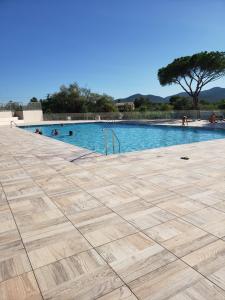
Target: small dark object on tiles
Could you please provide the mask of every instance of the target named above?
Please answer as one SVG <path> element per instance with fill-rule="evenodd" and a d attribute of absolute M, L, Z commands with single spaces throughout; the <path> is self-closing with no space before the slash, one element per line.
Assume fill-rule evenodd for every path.
<path fill-rule="evenodd" d="M 182 157 L 179 159 L 188 160 L 189 160 L 189 157 Z"/>

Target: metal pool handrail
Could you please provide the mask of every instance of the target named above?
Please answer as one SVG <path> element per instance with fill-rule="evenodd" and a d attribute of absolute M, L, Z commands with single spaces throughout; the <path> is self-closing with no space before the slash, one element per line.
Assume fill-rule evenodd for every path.
<path fill-rule="evenodd" d="M 119 154 L 121 150 L 121 144 L 119 139 L 115 132 L 112 128 L 104 128 L 103 130 L 104 134 L 105 144 L 105 154 L 108 155 L 108 132 L 109 130 L 112 134 L 112 138 L 113 150 L 113 154 L 115 154 L 115 140 L 117 141 L 119 149 Z"/>
<path fill-rule="evenodd" d="M 10 122 L 10 126 L 12 129 L 12 124 L 14 124 L 17 128 L 18 126 L 15 122 L 11 120 Z"/>

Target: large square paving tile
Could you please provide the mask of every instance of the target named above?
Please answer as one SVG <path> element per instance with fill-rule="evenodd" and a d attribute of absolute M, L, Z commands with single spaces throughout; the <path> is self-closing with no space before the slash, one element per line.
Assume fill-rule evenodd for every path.
<path fill-rule="evenodd" d="M 123 189 L 116 185 L 109 185 L 95 189 L 88 190 L 89 193 L 93 196 L 98 199 L 105 205 L 112 208 L 118 205 L 133 201 L 134 200 L 138 199 L 138 197 L 131 193 Z"/>
<path fill-rule="evenodd" d="M 17 230 L 15 229 L 16 230 L 11 230 L 0 234 L 0 282 L 7 280 L 13 277 L 15 277 L 31 270 L 31 267 L 27 256 L 22 243 L 21 239 Z"/>
<path fill-rule="evenodd" d="M 27 165 L 23 166 L 27 174 L 29 174 L 30 177 L 34 178 L 46 176 L 56 176 L 58 175 L 56 171 L 57 170 L 55 170 L 44 163 L 42 162 L 38 163 L 40 164 L 31 165 Z"/>
<path fill-rule="evenodd" d="M 40 186 L 43 191 L 48 195 L 54 195 L 60 193 L 77 190 L 78 188 L 76 185 L 68 180 L 66 180 L 63 176 L 57 175 L 59 176 L 43 176 L 40 178 L 35 178 L 34 180 L 36 184 Z"/>
<path fill-rule="evenodd" d="M 31 270 L 31 268 L 27 255 L 21 243 L 20 249 L 19 246 L 15 247 L 8 248 L 8 249 L 4 251 L 0 250 L 0 282 L 4 281 L 22 274 Z"/>
<path fill-rule="evenodd" d="M 221 211 L 225 213 L 225 201 L 220 201 L 215 204 L 211 206 L 215 208 L 216 208 L 216 209 Z"/>
<path fill-rule="evenodd" d="M 7 300 L 48 300 L 194 300 L 225 300 L 225 212 L 224 197 L 225 191 L 224 178 L 225 140 L 212 141 L 110 156 L 91 155 L 69 162 L 73 158 L 82 156 L 86 150 L 52 139 L 30 133 L 18 128 L 0 127 L 0 299 Z M 191 157 L 188 161 L 180 160 L 183 155 Z M 210 161 L 210 165 L 205 162 Z"/>
<path fill-rule="evenodd" d="M 67 178 L 72 182 L 80 187 L 81 187 L 84 189 L 93 189 L 101 187 L 103 187 L 110 184 L 109 182 L 102 178 L 92 173 L 91 171 L 84 170 L 82 171 L 76 172 L 65 177 Z"/>
<path fill-rule="evenodd" d="M 107 265 L 104 261 L 94 250 L 90 250 L 67 258 L 35 270 L 36 276 L 43 295 L 44 299 L 61 300 L 59 299 L 70 300 L 92 300 L 100 297 L 123 285 L 122 281 L 119 278 Z"/>
<path fill-rule="evenodd" d="M 207 205 L 213 205 L 218 202 L 224 200 L 224 194 L 223 192 L 215 191 L 210 189 L 202 192 L 198 193 L 195 194 L 190 196 L 190 198 L 200 202 Z"/>
<path fill-rule="evenodd" d="M 142 233 L 136 233 L 136 234 L 128 236 L 113 242 L 107 244 L 97 248 L 97 250 L 99 253 L 107 262 L 113 269 L 126 283 L 131 281 L 139 277 L 148 273 L 153 270 L 158 268 L 175 260 L 176 260 L 176 257 Z"/>
<path fill-rule="evenodd" d="M 157 206 L 177 216 L 180 216 L 188 214 L 192 212 L 194 212 L 203 208 L 205 208 L 205 205 L 196 201 L 192 200 L 189 198 L 182 196 L 176 196 L 171 200 L 160 202 Z"/>
<path fill-rule="evenodd" d="M 22 180 L 12 181 L 9 183 L 3 183 L 3 187 L 6 194 L 8 200 L 11 200 L 23 197 L 30 196 L 35 196 L 43 194 L 43 192 L 38 185 L 36 185 L 34 181 L 31 179 L 25 179 L 27 180 Z"/>
<path fill-rule="evenodd" d="M 42 213 L 47 211 L 51 211 L 57 209 L 57 207 L 49 197 L 44 194 L 40 194 L 42 195 L 21 197 L 19 199 L 11 200 L 9 204 L 12 210 L 14 215 L 19 216 L 24 216 L 28 214 L 35 214 Z"/>
<path fill-rule="evenodd" d="M 150 273 L 135 280 L 128 285 L 131 289 L 140 300 L 213 300 L 225 300 L 225 292 L 221 289 L 214 285 L 192 269 L 182 262 L 178 260 L 160 268 Z"/>
<path fill-rule="evenodd" d="M 79 230 L 92 245 L 92 246 L 96 247 L 131 234 L 135 233 L 137 230 L 127 222 L 107 208 L 105 207 L 96 208 L 88 211 L 80 212 L 82 213 L 72 215 L 69 217 L 72 222 Z"/>
<path fill-rule="evenodd" d="M 202 274 L 217 285 L 225 290 L 225 241 L 218 240 L 202 248 L 197 250 L 186 256 L 182 258 L 185 262 Z"/>
<path fill-rule="evenodd" d="M 10 206 L 14 215 L 17 225 L 22 235 L 28 232 L 34 232 L 40 228 L 44 228 L 45 227 L 50 226 L 55 223 L 65 222 L 66 218 L 64 216 L 53 202 L 48 197 L 44 195 L 32 197 L 26 197 L 13 200 L 10 201 Z"/>
<path fill-rule="evenodd" d="M 76 191 L 67 193 L 62 193 L 58 195 L 51 197 L 52 200 L 63 213 L 68 216 L 69 215 L 75 214 L 83 211 L 88 210 L 102 206 L 102 203 L 100 202 L 96 199 L 86 192 L 81 190 Z"/>
<path fill-rule="evenodd" d="M 140 230 L 146 229 L 167 221 L 177 217 L 175 215 L 171 213 L 156 206 L 154 206 L 150 203 L 144 200 L 139 199 L 113 208 L 114 212 L 115 211 L 130 223 L 132 224 Z"/>
<path fill-rule="evenodd" d="M 138 300 L 131 291 L 128 287 L 124 286 L 121 287 L 97 299 L 98 300 Z"/>
<path fill-rule="evenodd" d="M 223 212 L 210 207 L 206 208 L 198 211 L 184 216 L 182 218 L 187 221 L 200 228 L 220 238 L 224 236 L 225 236 L 225 213 Z"/>
<path fill-rule="evenodd" d="M 11 181 L 20 180 L 29 179 L 29 175 L 21 168 L 16 168 L 18 169 L 5 170 L 1 170 L 0 168 L 0 182 L 5 183 L 9 182 L 10 183 Z"/>
<path fill-rule="evenodd" d="M 23 274 L 19 276 L 0 283 L 0 299 L 3 300 L 41 300 L 43 299 L 38 288 L 38 286 L 34 276 L 32 272 L 28 272 Z"/>
<path fill-rule="evenodd" d="M 1 223 L 0 229 L 0 233 L 2 233 L 6 232 L 10 230 L 16 229 L 16 225 L 13 218 L 12 214 L 7 204 L 6 205 L 5 203 L 0 205 L 0 225 Z"/>
<path fill-rule="evenodd" d="M 0 205 L 4 204 L 8 201 L 6 201 L 6 197 L 4 192 L 1 186 L 0 187 Z"/>
<path fill-rule="evenodd" d="M 22 236 L 26 249 L 32 265 L 34 269 L 53 262 L 86 250 L 91 248 L 91 247 L 81 234 L 74 227 L 70 222 L 62 221 L 64 222 L 59 221 L 54 223 L 46 224 L 43 226 L 37 227 L 35 230 L 24 233 Z"/>
<path fill-rule="evenodd" d="M 131 179 L 132 178 L 126 179 L 126 178 L 118 184 L 125 189 L 137 196 L 140 197 L 148 196 L 159 190 L 159 187 L 151 183 L 149 183 L 139 178 L 135 178 Z"/>
<path fill-rule="evenodd" d="M 145 233 L 151 238 L 176 255 L 176 256 L 181 257 L 218 239 L 214 236 L 196 227 L 195 226 L 180 219 L 172 220 L 146 230 L 145 229 Z"/>

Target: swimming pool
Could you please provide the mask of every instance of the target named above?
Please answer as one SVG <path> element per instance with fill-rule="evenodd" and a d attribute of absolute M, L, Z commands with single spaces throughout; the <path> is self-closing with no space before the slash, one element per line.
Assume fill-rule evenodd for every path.
<path fill-rule="evenodd" d="M 173 145 L 186 144 L 196 142 L 225 138 L 225 130 L 206 129 L 189 127 L 181 127 L 158 125 L 126 124 L 124 123 L 98 122 L 100 123 L 84 123 L 64 124 L 63 126 L 59 124 L 35 126 L 23 126 L 21 127 L 33 133 L 37 127 L 42 130 L 43 135 L 54 138 L 58 140 L 91 150 L 100 153 L 105 154 L 105 132 L 108 132 L 108 154 L 112 154 L 113 150 L 111 128 L 114 131 L 120 142 L 121 152 L 129 152 L 169 146 Z M 57 136 L 51 136 L 52 129 L 57 129 L 60 134 Z M 119 149 L 118 143 L 115 138 L 115 152 L 118 153 Z M 69 136 L 69 131 L 73 131 L 73 136 Z"/>

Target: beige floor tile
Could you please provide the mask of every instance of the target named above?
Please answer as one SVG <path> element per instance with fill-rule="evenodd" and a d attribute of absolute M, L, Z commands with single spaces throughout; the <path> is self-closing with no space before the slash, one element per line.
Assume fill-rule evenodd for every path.
<path fill-rule="evenodd" d="M 30 180 L 26 179 L 28 180 L 22 180 L 8 183 L 4 184 L 3 182 L 3 187 L 6 194 L 8 200 L 11 200 L 16 199 L 21 197 L 32 196 L 37 196 L 43 194 L 43 191 L 35 184 L 33 180 Z"/>
<path fill-rule="evenodd" d="M 41 299 L 39 292 L 32 293 L 34 282 L 20 279 L 27 277 L 30 271 L 22 244 L 6 200 L 4 191 L 9 199 L 9 204 L 32 261 L 33 266 L 40 267 L 40 280 L 45 298 L 55 300 L 121 299 L 176 300 L 225 300 L 223 288 L 225 277 L 223 247 L 221 243 L 225 243 L 225 220 L 224 197 L 225 191 L 224 178 L 225 140 L 211 141 L 143 151 L 112 156 L 88 156 L 70 163 L 69 160 L 88 152 L 86 150 L 17 128 L 0 127 L 0 274 L 2 282 L 0 286 L 0 299 Z M 94 251 L 95 255 L 86 254 L 91 246 L 74 226 L 77 226 L 94 245 L 102 249 L 101 255 L 126 278 L 136 277 L 127 284 L 132 285 L 133 295 L 118 278 L 111 267 Z M 178 256 L 188 258 L 198 272 L 178 259 L 165 265 L 158 267 L 165 260 L 166 256 L 157 254 L 160 249 L 165 252 L 169 250 Z M 143 243 L 136 237 L 144 234 L 135 234 L 139 230 L 130 224 L 130 220 L 140 229 L 145 230 L 154 241 Z M 188 161 L 181 160 L 180 156 L 190 156 Z M 66 217 L 75 222 L 73 226 Z M 181 200 L 189 197 L 189 202 Z M 88 192 L 94 193 L 92 198 Z M 209 278 L 203 277 L 200 272 Z"/>
<path fill-rule="evenodd" d="M 88 210 L 102 206 L 102 203 L 100 202 L 85 191 L 79 190 L 79 191 L 68 193 L 53 196 L 52 198 L 53 202 L 57 205 L 62 212 L 68 216 L 69 215 L 75 214 L 83 211 Z"/>
<path fill-rule="evenodd" d="M 153 204 L 141 198 L 139 199 L 113 207 L 113 208 L 111 209 L 124 218 L 127 216 L 137 213 L 140 211 L 146 210 L 149 208 L 153 207 Z"/>
<path fill-rule="evenodd" d="M 225 201 L 220 201 L 216 203 L 217 204 L 212 205 L 212 207 L 225 213 Z"/>
<path fill-rule="evenodd" d="M 17 224 L 22 235 L 28 232 L 37 230 L 40 228 L 50 226 L 56 223 L 64 222 L 67 220 L 64 216 L 52 201 L 48 197 L 44 195 L 45 196 L 27 197 L 18 199 L 10 201 L 10 206 L 14 215 Z"/>
<path fill-rule="evenodd" d="M 75 184 L 85 189 L 92 189 L 100 187 L 103 187 L 110 184 L 109 182 L 98 176 L 97 176 L 90 171 L 83 170 L 83 171 L 76 172 L 67 176 L 68 180 L 69 179 Z"/>
<path fill-rule="evenodd" d="M 36 196 L 21 197 L 21 198 L 10 201 L 10 206 L 14 215 L 19 216 L 25 216 L 28 214 L 41 213 L 57 209 L 57 207 L 49 197 L 43 194 Z"/>
<path fill-rule="evenodd" d="M 11 247 L 13 247 L 19 245 L 20 245 L 20 241 L 21 239 L 18 231 L 16 228 L 14 229 L 0 233 L 0 250 L 6 250 Z"/>
<path fill-rule="evenodd" d="M 137 200 L 132 202 L 113 208 L 113 210 L 114 210 L 125 219 L 136 227 L 141 230 L 149 228 L 175 218 L 176 218 L 176 216 L 167 211 L 155 206 L 152 206 L 152 204 L 144 200 Z"/>
<path fill-rule="evenodd" d="M 13 218 L 12 214 L 7 204 L 2 204 L 0 207 L 0 225 L 1 223 L 0 229 L 0 233 L 2 233 L 6 232 L 10 230 L 16 229 L 16 225 Z"/>
<path fill-rule="evenodd" d="M 111 208 L 121 204 L 127 203 L 138 199 L 138 197 L 131 193 L 123 189 L 116 185 L 109 185 L 95 189 L 88 190 L 89 193 L 93 196 L 98 199 L 105 205 Z"/>
<path fill-rule="evenodd" d="M 172 200 L 160 202 L 157 206 L 177 216 L 180 216 L 188 214 L 192 212 L 194 212 L 205 207 L 203 204 L 186 197 L 181 196 L 177 196 Z"/>
<path fill-rule="evenodd" d="M 152 272 L 135 280 L 128 285 L 131 289 L 140 300 L 167 300 L 176 299 L 175 296 L 180 295 L 177 299 L 181 300 L 186 299 L 196 299 L 192 298 L 185 297 L 185 295 L 189 289 L 197 284 L 203 277 L 185 264 L 180 261 L 175 261 Z M 202 299 L 200 298 L 196 298 L 197 300 Z M 214 288 L 214 295 L 216 291 Z M 211 298 L 207 299 L 210 300 Z"/>
<path fill-rule="evenodd" d="M 42 176 L 44 177 L 34 179 L 35 183 L 40 186 L 40 187 L 46 194 L 51 196 L 56 194 L 63 193 L 71 191 L 75 191 L 79 188 L 77 186 L 68 180 L 66 180 L 63 176 L 57 175 L 59 176 Z"/>
<path fill-rule="evenodd" d="M 47 165 L 47 164 L 40 162 L 39 164 L 31 165 L 24 166 L 24 168 L 29 176 L 33 178 L 41 177 L 46 176 L 56 176 L 58 175 L 56 171 L 57 170 L 55 170 Z"/>
<path fill-rule="evenodd" d="M 3 300 L 41 300 L 42 298 L 37 285 L 36 281 L 32 272 L 28 272 L 30 273 L 25 273 L 19 276 L 0 283 L 0 299 Z"/>
<path fill-rule="evenodd" d="M 122 287 L 115 290 L 106 295 L 99 298 L 96 300 L 137 300 L 136 296 L 130 291 L 130 289 L 125 286 L 122 286 Z"/>
<path fill-rule="evenodd" d="M 205 190 L 205 188 L 200 187 L 196 185 L 190 184 L 184 184 L 186 185 L 176 187 L 176 186 L 169 189 L 183 196 L 188 197 L 194 197 L 195 195 L 199 195 L 199 194 L 204 192 Z"/>
<path fill-rule="evenodd" d="M 199 249 L 184 257 L 182 259 L 192 267 L 201 273 L 218 286 L 225 290 L 225 241 L 219 240 Z"/>
<path fill-rule="evenodd" d="M 152 183 L 145 182 L 144 180 L 137 178 L 132 179 L 134 180 L 129 179 L 118 184 L 122 187 L 135 195 L 139 197 L 142 197 L 147 196 L 159 190 L 159 187 L 155 185 Z"/>
<path fill-rule="evenodd" d="M 0 205 L 7 203 L 6 202 L 6 197 L 4 192 L 2 188 L 0 186 Z"/>
<path fill-rule="evenodd" d="M 221 300 L 225 300 L 225 291 L 219 288 L 211 282 L 205 279 L 201 279 L 200 281 L 186 289 L 167 299 L 172 300 Z"/>
<path fill-rule="evenodd" d="M 198 249 L 209 244 L 217 239 L 216 237 L 180 219 L 172 220 L 146 230 L 144 231 L 148 236 L 159 243 L 177 256 L 181 257 Z"/>
<path fill-rule="evenodd" d="M 21 168 L 16 168 L 18 169 L 4 170 L 4 171 L 0 169 L 0 182 L 5 183 L 17 180 L 22 180 L 29 179 L 29 175 Z"/>
<path fill-rule="evenodd" d="M 104 207 L 99 207 L 101 208 L 97 208 L 87 211 L 81 212 L 81 213 L 70 216 L 70 219 L 73 223 L 80 231 L 85 237 L 94 247 L 99 246 L 112 241 L 134 233 L 137 231 L 136 229 L 113 212 L 109 209 Z"/>
<path fill-rule="evenodd" d="M 22 234 L 22 237 L 33 268 L 38 268 L 45 265 L 61 259 L 75 254 L 86 250 L 92 248 L 88 243 L 78 231 L 68 222 L 61 222 L 63 223 L 47 224 L 43 225 L 31 231 Z"/>
<path fill-rule="evenodd" d="M 156 269 L 177 259 L 176 257 L 142 233 L 136 233 L 136 234 L 128 236 L 113 242 L 107 244 L 97 248 L 97 250 L 99 253 L 107 262 L 120 277 L 127 283 Z"/>
<path fill-rule="evenodd" d="M 60 300 L 90 300 L 98 298 L 123 285 L 122 282 L 112 270 L 107 265 L 99 255 L 93 250 L 91 250 L 59 261 L 36 270 L 35 271 L 40 287 L 45 299 Z"/>
<path fill-rule="evenodd" d="M 150 182 L 156 185 L 165 187 L 169 188 L 170 187 L 177 187 L 186 183 L 184 178 L 181 175 L 179 178 L 175 178 L 170 176 L 168 176 L 164 174 L 156 174 L 147 180 Z"/>
<path fill-rule="evenodd" d="M 31 269 L 29 261 L 21 242 L 21 246 L 17 245 L 16 247 L 7 248 L 6 250 L 0 250 L 0 282 L 7 280 L 13 277 L 15 277 L 26 272 L 30 271 Z"/>
<path fill-rule="evenodd" d="M 156 204 L 166 201 L 172 200 L 177 197 L 177 194 L 162 187 L 161 187 L 154 191 L 149 194 L 143 195 L 142 198 L 148 202 L 154 205 L 158 205 Z"/>
<path fill-rule="evenodd" d="M 205 190 L 205 191 L 195 194 L 191 196 L 190 197 L 190 198 L 200 202 L 207 205 L 213 205 L 222 200 L 224 200 L 224 193 L 215 191 L 213 190 Z"/>
<path fill-rule="evenodd" d="M 16 230 L 11 230 L 0 234 L 0 282 L 7 280 L 13 277 L 15 277 L 31 270 L 30 264 L 22 243 L 21 239 L 17 230 L 15 229 Z"/>
<path fill-rule="evenodd" d="M 14 170 L 20 168 L 20 166 L 18 162 L 11 156 L 10 158 L 7 157 L 2 159 L 4 160 L 0 162 L 0 167 L 1 171 L 5 171 Z"/>
<path fill-rule="evenodd" d="M 220 238 L 224 236 L 225 236 L 225 213 L 223 212 L 210 207 L 206 208 L 198 211 L 182 217 L 185 220 L 191 223 L 196 226 L 197 226 L 206 231 Z"/>

